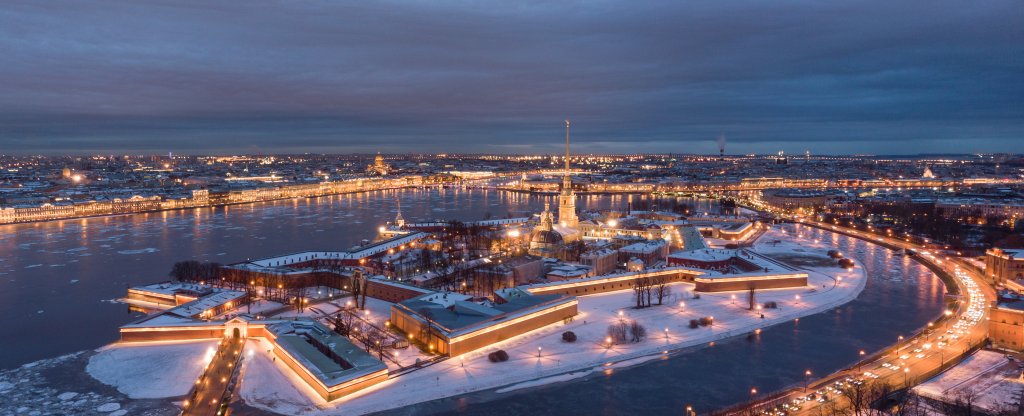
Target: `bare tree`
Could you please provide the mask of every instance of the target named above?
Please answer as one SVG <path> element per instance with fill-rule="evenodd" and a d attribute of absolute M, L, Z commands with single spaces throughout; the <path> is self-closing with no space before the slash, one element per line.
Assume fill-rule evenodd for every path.
<path fill-rule="evenodd" d="M 634 320 L 629 323 L 629 332 L 631 336 L 631 341 L 635 343 L 642 341 L 646 336 L 646 330 L 644 326 L 639 323 L 635 320 Z"/>
<path fill-rule="evenodd" d="M 613 342 L 617 343 L 626 342 L 629 329 L 629 324 L 624 320 L 620 320 L 619 322 L 611 324 L 607 329 L 607 335 Z"/>
<path fill-rule="evenodd" d="M 952 396 L 952 400 L 942 400 L 941 411 L 945 416 L 972 416 L 978 413 L 975 408 L 975 404 L 980 396 L 978 392 L 970 388 L 966 388 L 959 391 Z"/>
<path fill-rule="evenodd" d="M 644 300 L 643 296 L 644 290 L 644 282 L 642 278 L 638 278 L 633 280 L 633 286 L 635 305 L 636 308 L 639 309 L 644 307 Z"/>
<path fill-rule="evenodd" d="M 870 410 L 870 403 L 874 401 L 874 396 L 873 392 L 875 389 L 873 382 L 858 384 L 852 384 L 845 388 L 840 390 L 840 394 L 846 399 L 848 409 L 853 416 L 864 416 L 866 411 Z M 838 400 L 832 400 L 833 403 Z"/>
<path fill-rule="evenodd" d="M 668 279 L 663 276 L 656 277 L 655 286 L 655 292 L 658 304 L 658 305 L 662 305 L 665 299 L 671 296 L 672 292 L 671 288 L 668 284 Z"/>
<path fill-rule="evenodd" d="M 647 276 L 637 277 L 633 282 L 634 299 L 636 304 L 636 309 L 647 307 L 652 305 L 652 291 L 653 281 L 651 277 Z"/>

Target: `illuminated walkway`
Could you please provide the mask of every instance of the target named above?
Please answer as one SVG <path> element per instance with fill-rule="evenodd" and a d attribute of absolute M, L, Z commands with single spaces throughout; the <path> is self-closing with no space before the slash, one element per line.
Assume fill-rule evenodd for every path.
<path fill-rule="evenodd" d="M 233 337 L 222 340 L 216 353 L 204 372 L 196 382 L 195 388 L 185 403 L 182 414 L 186 416 L 193 415 L 197 416 L 216 415 L 222 415 L 227 409 L 224 398 L 232 382 L 241 354 L 244 338 L 240 337 Z"/>

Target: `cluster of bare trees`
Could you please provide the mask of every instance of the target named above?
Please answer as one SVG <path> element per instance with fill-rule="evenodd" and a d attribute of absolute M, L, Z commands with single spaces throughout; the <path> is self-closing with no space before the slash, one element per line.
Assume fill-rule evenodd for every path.
<path fill-rule="evenodd" d="M 379 358 L 383 360 L 385 349 L 395 347 L 394 337 L 385 331 L 373 325 L 358 318 L 354 312 L 348 310 L 344 310 L 330 319 L 336 333 L 358 341 L 364 346 L 364 350 L 368 353 L 372 351 L 377 353 Z"/>
<path fill-rule="evenodd" d="M 670 297 L 672 293 L 668 278 L 664 276 L 643 276 L 633 280 L 633 286 L 635 306 L 638 309 L 653 306 L 653 301 L 656 300 L 658 305 L 662 305 L 665 299 Z"/>
<path fill-rule="evenodd" d="M 635 343 L 642 341 L 647 335 L 645 327 L 635 320 L 630 320 L 620 319 L 619 321 L 611 325 L 607 329 L 607 334 L 613 343 L 623 343 L 628 341 Z"/>
<path fill-rule="evenodd" d="M 218 280 L 222 277 L 222 264 L 213 262 L 201 262 L 193 260 L 175 262 L 168 275 L 178 281 L 185 282 L 201 282 L 203 281 L 210 282 Z"/>
<path fill-rule="evenodd" d="M 443 245 L 448 248 L 463 247 L 470 253 L 485 253 L 489 251 L 496 237 L 492 231 L 486 227 L 477 225 L 467 225 L 461 221 L 454 220 L 446 222 L 444 233 L 440 238 Z"/>

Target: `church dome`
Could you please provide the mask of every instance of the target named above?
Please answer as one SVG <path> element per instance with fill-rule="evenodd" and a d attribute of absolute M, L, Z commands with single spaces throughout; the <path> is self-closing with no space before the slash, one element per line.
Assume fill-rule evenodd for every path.
<path fill-rule="evenodd" d="M 531 246 L 535 246 L 540 244 L 551 245 L 561 244 L 563 240 L 562 236 L 557 232 L 552 230 L 535 230 L 531 235 Z"/>

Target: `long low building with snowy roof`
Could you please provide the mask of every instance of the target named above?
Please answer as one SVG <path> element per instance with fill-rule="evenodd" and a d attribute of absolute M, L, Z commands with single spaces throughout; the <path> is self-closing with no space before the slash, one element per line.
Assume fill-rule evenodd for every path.
<path fill-rule="evenodd" d="M 384 363 L 324 325 L 310 319 L 288 320 L 262 320 L 243 315 L 227 320 L 205 320 L 183 317 L 166 312 L 161 312 L 120 328 L 122 342 L 138 343 L 214 339 L 237 337 L 266 339 L 272 347 L 274 356 L 282 362 L 300 379 L 325 400 L 331 401 L 389 379 L 388 370 Z"/>
<path fill-rule="evenodd" d="M 470 296 L 456 293 L 434 293 L 407 300 L 393 305 L 391 311 L 391 325 L 409 335 L 412 339 L 425 345 L 428 350 L 451 356 L 461 355 L 554 323 L 560 322 L 577 314 L 577 297 L 557 294 L 547 295 L 534 295 L 524 290 L 511 288 L 498 290 L 495 301 L 473 301 Z"/>
<path fill-rule="evenodd" d="M 428 238 L 429 234 L 418 232 L 408 233 L 365 245 L 355 247 L 346 251 L 309 251 L 268 258 L 247 261 L 230 265 L 229 267 L 254 271 L 276 270 L 283 267 L 300 269 L 310 267 L 314 264 L 328 264 L 333 263 L 345 266 L 357 266 L 364 263 L 366 259 L 403 249 L 419 241 Z"/>

